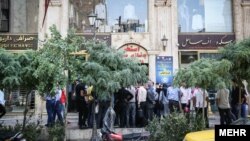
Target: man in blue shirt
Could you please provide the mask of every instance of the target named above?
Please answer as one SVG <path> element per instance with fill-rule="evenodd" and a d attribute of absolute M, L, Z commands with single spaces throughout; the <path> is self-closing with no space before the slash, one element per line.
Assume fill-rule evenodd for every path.
<path fill-rule="evenodd" d="M 170 113 L 172 113 L 176 111 L 179 112 L 180 110 L 179 99 L 180 95 L 180 91 L 178 87 L 175 87 L 170 84 L 170 85 L 167 90 L 169 103 L 169 107 Z"/>

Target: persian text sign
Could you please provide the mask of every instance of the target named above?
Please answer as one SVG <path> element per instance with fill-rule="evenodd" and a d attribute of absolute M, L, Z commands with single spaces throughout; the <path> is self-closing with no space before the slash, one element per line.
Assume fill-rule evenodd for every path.
<path fill-rule="evenodd" d="M 37 48 L 38 35 L 36 34 L 28 34 L 22 35 L 24 34 L 9 35 L 5 34 L 7 35 L 0 35 L 0 48 L 5 48 L 7 50 L 23 50 L 32 49 L 36 50 Z"/>
<path fill-rule="evenodd" d="M 123 45 L 120 49 L 119 47 L 119 50 L 123 50 L 125 52 L 124 57 L 127 57 L 136 58 L 142 63 L 148 63 L 148 54 L 146 50 L 147 49 L 145 49 L 142 47 L 136 44 L 133 44 L 129 43 L 131 44 L 127 44 Z"/>
<path fill-rule="evenodd" d="M 218 47 L 222 47 L 226 45 L 235 41 L 235 35 L 233 34 L 180 34 L 179 36 L 178 34 L 178 39 L 179 49 L 217 49 Z"/>
<path fill-rule="evenodd" d="M 159 84 L 168 83 L 172 83 L 173 79 L 173 57 L 171 56 L 156 56 L 156 83 L 161 83 Z"/>

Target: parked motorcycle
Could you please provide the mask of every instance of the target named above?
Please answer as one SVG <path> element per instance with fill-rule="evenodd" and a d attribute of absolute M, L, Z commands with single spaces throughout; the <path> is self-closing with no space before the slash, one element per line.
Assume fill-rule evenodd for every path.
<path fill-rule="evenodd" d="M 125 134 L 116 133 L 112 131 L 111 131 L 107 128 L 104 129 L 106 130 L 101 129 L 101 137 L 103 141 L 145 141 L 149 140 L 150 134 L 150 133 L 146 131 L 144 132 L 135 133 Z"/>
<path fill-rule="evenodd" d="M 143 132 L 135 133 L 125 134 L 115 133 L 114 131 L 114 127 L 113 127 L 115 119 L 115 113 L 112 107 L 110 106 L 107 111 L 104 117 L 103 122 L 103 127 L 101 128 L 100 137 L 104 141 L 145 141 L 149 140 L 150 134 L 149 132 Z"/>
<path fill-rule="evenodd" d="M 26 139 L 24 138 L 22 133 L 20 132 L 16 133 L 12 133 L 6 134 L 6 136 L 5 137 L 1 137 L 0 140 L 1 141 L 26 141 Z"/>

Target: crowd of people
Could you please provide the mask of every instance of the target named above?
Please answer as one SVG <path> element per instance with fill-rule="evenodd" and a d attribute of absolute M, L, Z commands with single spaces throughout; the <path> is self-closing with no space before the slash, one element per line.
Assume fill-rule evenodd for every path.
<path fill-rule="evenodd" d="M 51 127 L 56 123 L 56 121 L 57 119 L 62 126 L 64 123 L 64 116 L 65 108 L 66 98 L 66 94 L 64 89 L 60 88 L 59 83 L 56 88 L 54 94 L 50 93 L 48 93 L 45 95 L 46 105 L 47 116 L 48 116 L 47 120 L 47 124 L 44 126 Z"/>
<path fill-rule="evenodd" d="M 152 120 L 154 116 L 162 118 L 174 112 L 181 112 L 185 114 L 188 119 L 190 111 L 195 111 L 195 115 L 204 117 L 207 129 L 209 126 L 208 114 L 209 98 L 208 91 L 197 86 L 191 88 L 184 82 L 180 84 L 180 88 L 170 84 L 155 84 L 151 81 L 149 81 L 145 84 L 141 84 L 136 86 L 123 87 L 117 92 L 112 95 L 99 99 L 98 98 L 93 90 L 93 86 L 88 86 L 78 80 L 76 80 L 74 85 L 70 91 L 73 92 L 71 97 L 75 96 L 73 104 L 76 104 L 78 115 L 78 124 L 80 129 L 89 128 L 93 126 L 93 114 L 96 118 L 97 128 L 102 128 L 103 124 L 103 119 L 108 108 L 112 106 L 115 112 L 116 116 L 114 124 L 120 127 L 143 127 L 149 123 L 147 122 Z M 229 124 L 241 117 L 245 118 L 248 114 L 249 93 L 247 87 L 247 83 L 244 79 L 242 88 L 237 85 L 233 79 L 232 87 L 228 88 L 226 87 L 225 83 L 218 84 L 218 89 L 215 98 L 220 117 L 220 124 Z M 60 88 L 58 84 L 54 94 L 47 93 L 45 98 L 46 102 L 46 107 L 48 118 L 46 126 L 51 127 L 55 122 L 57 118 L 60 124 L 64 124 L 64 118 L 65 106 L 67 99 L 65 89 Z M 6 112 L 5 107 L 4 94 L 2 90 L 0 90 L 0 118 L 5 115 Z M 94 101 L 96 106 L 93 108 Z"/>
<path fill-rule="evenodd" d="M 103 119 L 109 106 L 112 106 L 116 114 L 114 124 L 119 127 L 123 128 L 124 127 L 128 128 L 133 127 L 143 127 L 149 123 L 147 122 L 152 120 L 154 116 L 162 118 L 174 112 L 181 112 L 185 114 L 188 119 L 190 115 L 190 111 L 194 111 L 196 116 L 204 117 L 205 121 L 205 126 L 209 128 L 208 112 L 209 94 L 206 90 L 197 86 L 191 88 L 184 82 L 180 84 L 180 88 L 170 84 L 155 84 L 151 81 L 149 81 L 145 84 L 141 84 L 136 86 L 123 87 L 117 92 L 113 96 L 111 95 L 105 99 L 99 99 L 88 89 L 90 88 L 79 81 L 77 81 L 75 88 L 76 100 L 79 116 L 79 129 L 93 127 L 93 111 L 95 114 L 97 127 L 102 129 L 103 123 Z M 238 118 L 239 108 L 242 105 L 247 104 L 246 99 L 246 91 L 242 92 L 242 103 L 239 103 L 239 96 L 233 85 L 230 90 L 225 88 L 225 84 L 221 84 L 216 94 L 216 105 L 220 114 L 221 120 L 221 124 L 229 124 Z M 237 111 L 233 108 L 236 100 L 238 105 Z M 244 116 L 246 110 L 243 108 L 240 116 Z M 96 106 L 93 110 L 92 105 L 94 101 Z M 245 83 L 245 88 L 247 87 L 247 83 Z"/>
<path fill-rule="evenodd" d="M 220 124 L 222 125 L 226 124 L 227 125 L 231 124 L 231 123 L 239 118 L 245 118 L 249 115 L 248 114 L 249 94 L 247 86 L 248 84 L 244 79 L 242 82 L 244 86 L 245 87 L 242 87 L 238 86 L 235 80 L 233 80 L 232 83 L 231 91 L 228 89 L 224 83 L 220 83 L 219 86 L 219 88 L 216 95 L 216 104 L 218 107 L 219 112 L 220 116 Z"/>
<path fill-rule="evenodd" d="M 94 92 L 89 90 L 89 87 L 77 80 L 74 87 L 75 98 L 77 110 L 78 114 L 79 114 L 78 123 L 80 129 L 91 127 L 93 126 L 93 112 L 95 112 L 96 122 L 98 128 L 102 128 L 103 124 L 103 119 L 107 110 L 109 106 L 112 106 L 116 114 L 114 124 L 122 128 L 125 127 L 129 128 L 132 127 L 143 127 L 149 123 L 147 122 L 152 120 L 154 116 L 161 118 L 167 116 L 167 114 L 175 112 L 182 112 L 188 114 L 192 108 L 195 109 L 197 114 L 202 114 L 203 106 L 207 114 L 208 98 L 208 93 L 204 90 L 198 87 L 198 86 L 192 89 L 187 87 L 186 83 L 182 83 L 180 88 L 167 83 L 161 84 L 155 84 L 151 81 L 149 81 L 145 84 L 141 84 L 136 86 L 122 87 L 118 92 L 114 93 L 113 98 L 111 95 L 105 99 L 99 99 L 95 96 Z M 208 128 L 208 118 L 206 113 L 205 116 L 206 122 Z M 93 110 L 92 105 L 94 101 L 96 106 Z M 93 98 L 88 98 L 91 96 Z M 205 97 L 202 95 L 205 94 Z"/>

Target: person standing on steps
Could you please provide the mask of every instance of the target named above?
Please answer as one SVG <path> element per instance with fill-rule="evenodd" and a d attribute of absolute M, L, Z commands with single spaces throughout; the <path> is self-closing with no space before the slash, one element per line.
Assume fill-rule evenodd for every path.
<path fill-rule="evenodd" d="M 0 118 L 1 118 L 6 114 L 5 103 L 4 97 L 4 93 L 0 88 Z"/>

